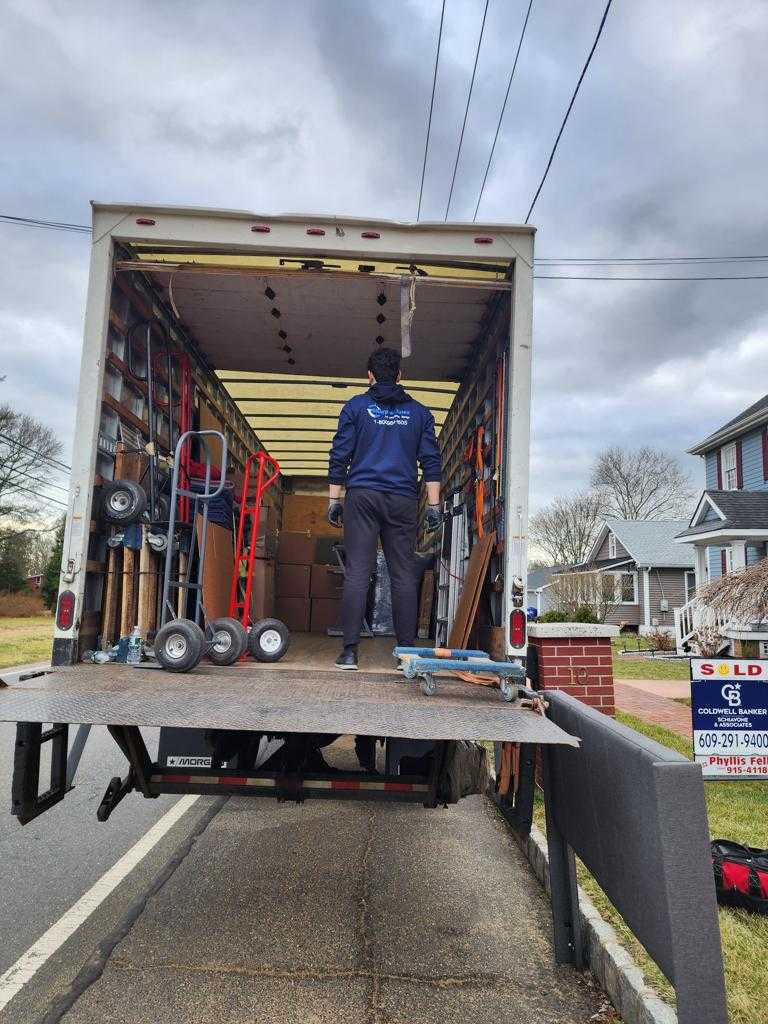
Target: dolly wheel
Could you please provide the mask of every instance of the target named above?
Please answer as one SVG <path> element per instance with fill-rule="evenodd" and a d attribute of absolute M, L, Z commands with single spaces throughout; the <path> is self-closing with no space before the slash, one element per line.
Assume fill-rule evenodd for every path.
<path fill-rule="evenodd" d="M 254 659 L 261 662 L 275 662 L 281 659 L 287 651 L 290 643 L 290 634 L 288 629 L 282 621 L 272 618 L 268 618 L 259 621 L 252 626 L 249 638 L 249 650 Z"/>
<path fill-rule="evenodd" d="M 129 480 L 110 481 L 102 488 L 102 513 L 106 521 L 123 524 L 130 524 L 139 520 L 146 509 L 147 499 L 144 489 L 138 484 Z"/>
<path fill-rule="evenodd" d="M 437 684 L 434 675 L 431 673 L 426 673 L 422 675 L 420 682 L 422 693 L 427 696 L 431 696 L 435 694 L 437 690 Z"/>
<path fill-rule="evenodd" d="M 203 653 L 205 644 L 205 636 L 201 627 L 191 620 L 180 618 L 165 624 L 157 633 L 154 644 L 155 656 L 164 669 L 175 672 L 188 672 L 199 663 Z"/>
<path fill-rule="evenodd" d="M 208 632 L 209 639 L 207 653 L 209 660 L 217 665 L 230 665 L 236 662 L 246 650 L 248 646 L 248 635 L 244 626 L 235 618 L 223 617 L 211 621 Z"/>

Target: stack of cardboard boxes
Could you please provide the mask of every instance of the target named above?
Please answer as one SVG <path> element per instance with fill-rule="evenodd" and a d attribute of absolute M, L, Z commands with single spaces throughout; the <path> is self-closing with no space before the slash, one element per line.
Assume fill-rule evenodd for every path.
<path fill-rule="evenodd" d="M 326 633 L 327 629 L 338 627 L 340 619 L 340 603 L 343 578 L 327 538 L 318 537 L 308 530 L 299 532 L 281 531 L 278 543 L 277 556 L 275 616 L 285 623 L 292 632 Z"/>

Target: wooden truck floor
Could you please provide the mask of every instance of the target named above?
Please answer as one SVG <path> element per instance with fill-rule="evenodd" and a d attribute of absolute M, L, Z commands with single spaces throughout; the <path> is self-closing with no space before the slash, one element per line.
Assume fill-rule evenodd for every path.
<path fill-rule="evenodd" d="M 340 641 L 308 634 L 295 639 L 284 661 L 267 666 L 249 660 L 224 669 L 203 662 L 189 674 L 173 674 L 158 669 L 115 664 L 62 667 L 0 687 L 0 721 L 212 728 L 269 732 L 331 733 L 445 740 L 478 740 L 579 745 L 577 740 L 537 713 L 502 702 L 499 691 L 440 676 L 436 696 L 424 697 L 418 684 L 393 671 L 392 640 L 367 640 L 360 643 L 361 672 L 338 671 L 332 666 Z"/>

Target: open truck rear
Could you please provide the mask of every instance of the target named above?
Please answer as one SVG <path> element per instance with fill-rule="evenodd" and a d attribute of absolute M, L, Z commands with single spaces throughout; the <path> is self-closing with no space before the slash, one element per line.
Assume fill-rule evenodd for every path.
<path fill-rule="evenodd" d="M 128 760 L 128 775 L 110 783 L 99 813 L 104 819 L 128 792 L 235 792 L 299 799 L 311 797 L 404 799 L 433 806 L 448 799 L 445 778 L 455 741 L 574 742 L 552 723 L 516 702 L 504 704 L 488 689 L 455 680 L 430 699 L 392 670 L 391 641 L 362 641 L 360 674 L 352 678 L 332 668 L 337 642 L 319 633 L 295 633 L 288 656 L 275 666 L 242 662 L 225 669 L 203 663 L 186 676 L 121 664 L 82 664 L 83 652 L 106 648 L 137 626 L 144 637 L 158 625 L 156 592 L 160 554 L 141 539 L 137 550 L 119 546 L 101 513 L 104 490 L 116 476 L 140 479 L 153 443 L 160 458 L 169 458 L 182 425 L 177 411 L 185 402 L 191 429 L 218 429 L 227 439 L 230 475 L 238 480 L 249 455 L 265 449 L 281 463 L 282 474 L 268 495 L 271 519 L 281 531 L 287 506 L 326 493 L 327 453 L 342 403 L 365 388 L 363 371 L 370 352 L 383 344 L 402 351 L 404 386 L 435 414 L 443 463 L 443 493 L 451 509 L 466 512 L 469 544 L 495 533 L 489 568 L 482 581 L 477 626 L 498 657 L 526 663 L 525 594 L 531 364 L 533 229 L 527 226 L 392 222 L 327 216 L 257 216 L 247 212 L 94 204 L 92 246 L 71 480 L 51 670 L 0 688 L 0 719 L 18 722 L 12 811 L 24 823 L 60 801 L 70 787 L 90 726 L 106 725 Z M 317 734 L 379 737 L 387 753 L 379 773 L 305 771 L 295 758 L 290 771 L 262 769 L 269 753 Z M 165 381 L 150 411 L 137 334 L 162 343 L 170 353 Z M 41 752 L 50 743 L 51 786 L 40 786 Z M 150 754 L 141 729 L 161 727 L 160 749 Z M 304 529 L 292 511 L 290 530 Z"/>

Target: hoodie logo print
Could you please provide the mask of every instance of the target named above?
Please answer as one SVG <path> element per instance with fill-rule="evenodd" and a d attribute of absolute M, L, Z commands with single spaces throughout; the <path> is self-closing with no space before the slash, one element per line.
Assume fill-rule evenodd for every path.
<path fill-rule="evenodd" d="M 368 414 L 378 426 L 408 426 L 410 419 L 410 409 L 401 407 L 391 407 L 384 409 L 376 403 L 368 404 L 367 411 Z"/>

